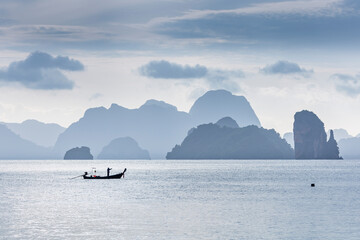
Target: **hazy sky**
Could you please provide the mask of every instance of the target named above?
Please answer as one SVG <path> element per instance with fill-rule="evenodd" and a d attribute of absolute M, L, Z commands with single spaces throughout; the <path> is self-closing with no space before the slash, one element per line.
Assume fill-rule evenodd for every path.
<path fill-rule="evenodd" d="M 46 122 L 56 122 L 66 127 L 81 117 L 87 108 L 99 106 L 109 107 L 112 102 L 130 108 L 137 108 L 148 99 L 158 99 L 177 106 L 179 110 L 188 111 L 195 99 L 210 89 L 226 89 L 237 95 L 243 95 L 248 99 L 265 128 L 274 128 L 281 133 L 291 131 L 295 112 L 305 109 L 313 111 L 322 119 L 327 128 L 344 128 L 354 135 L 360 133 L 360 0 L 268 0 L 134 0 L 130 1 L 112 0 L 0 0 L 0 121 L 19 122 L 30 118 Z"/>

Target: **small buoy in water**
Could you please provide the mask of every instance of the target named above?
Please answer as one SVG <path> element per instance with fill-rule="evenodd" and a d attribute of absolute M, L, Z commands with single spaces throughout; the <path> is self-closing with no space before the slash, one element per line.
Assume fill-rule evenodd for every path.
<path fill-rule="evenodd" d="M 311 187 L 315 187 L 315 183 L 313 183 L 312 182 Z"/>

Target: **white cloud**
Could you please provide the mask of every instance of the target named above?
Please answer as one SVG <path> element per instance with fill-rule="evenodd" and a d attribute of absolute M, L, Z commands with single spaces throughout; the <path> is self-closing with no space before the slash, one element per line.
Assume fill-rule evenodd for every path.
<path fill-rule="evenodd" d="M 341 92 L 348 96 L 353 97 L 358 97 L 356 96 L 360 95 L 360 74 L 353 76 L 354 75 L 343 74 L 339 74 L 339 73 L 331 76 L 331 79 L 335 80 L 336 88 L 339 92 Z"/>

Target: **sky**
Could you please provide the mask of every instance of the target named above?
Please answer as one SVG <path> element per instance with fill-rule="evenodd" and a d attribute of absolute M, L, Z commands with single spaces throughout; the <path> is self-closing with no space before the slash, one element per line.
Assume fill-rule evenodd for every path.
<path fill-rule="evenodd" d="M 129 108 L 137 108 L 150 99 L 162 100 L 176 106 L 179 110 L 188 112 L 195 100 L 208 90 L 225 89 L 247 98 L 265 129 L 273 128 L 281 134 L 292 131 L 293 117 L 296 112 L 306 109 L 316 113 L 328 129 L 343 128 L 353 135 L 360 134 L 360 57 L 360 1 L 354 0 L 196 0 L 134 0 L 130 1 L 112 0 L 0 0 L 0 122 L 21 122 L 28 119 L 57 123 L 65 127 L 80 119 L 88 108 L 102 106 L 109 107 L 113 103 Z"/>

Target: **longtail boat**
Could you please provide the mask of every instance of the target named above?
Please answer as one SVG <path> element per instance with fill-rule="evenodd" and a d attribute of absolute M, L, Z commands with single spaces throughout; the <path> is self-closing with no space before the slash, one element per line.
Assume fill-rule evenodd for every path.
<path fill-rule="evenodd" d="M 84 179 L 121 179 L 119 178 L 124 177 L 124 173 L 125 173 L 127 169 L 125 168 L 123 172 L 121 173 L 116 174 L 107 176 L 102 176 L 90 175 L 89 176 L 87 172 L 84 173 L 84 175 L 82 175 Z"/>

